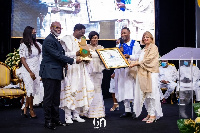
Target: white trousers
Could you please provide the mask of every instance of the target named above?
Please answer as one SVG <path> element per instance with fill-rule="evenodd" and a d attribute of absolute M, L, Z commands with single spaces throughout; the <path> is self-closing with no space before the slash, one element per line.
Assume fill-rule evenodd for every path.
<path fill-rule="evenodd" d="M 124 102 L 125 110 L 125 112 L 131 112 L 131 109 L 130 102 L 132 102 L 132 106 L 134 106 L 134 100 L 133 99 L 127 100 L 129 99 L 126 99 L 122 102 Z M 133 111 L 134 113 L 134 110 Z"/>
<path fill-rule="evenodd" d="M 167 90 L 163 96 L 163 98 L 167 99 L 174 90 L 177 85 L 177 83 L 173 82 L 172 82 L 168 84 L 162 84 L 161 82 L 160 87 L 161 88 L 167 88 Z M 162 96 L 162 95 L 161 94 L 161 96 Z"/>
<path fill-rule="evenodd" d="M 155 113 L 155 99 L 150 98 L 146 98 L 146 107 L 148 114 L 148 115 L 153 116 L 157 115 Z"/>
<path fill-rule="evenodd" d="M 72 118 L 72 114 L 70 113 L 73 113 L 73 119 L 75 117 L 79 117 L 80 108 L 74 109 L 76 110 L 71 110 L 66 107 L 65 106 L 64 112 L 65 110 L 65 119 L 71 119 Z"/>

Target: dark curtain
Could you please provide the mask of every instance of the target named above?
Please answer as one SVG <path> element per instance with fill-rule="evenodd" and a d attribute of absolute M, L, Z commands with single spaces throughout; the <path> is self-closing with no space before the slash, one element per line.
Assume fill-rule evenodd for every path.
<path fill-rule="evenodd" d="M 3 2 L 1 2 L 0 7 L 0 15 L 1 19 L 0 24 L 0 30 L 1 28 L 0 33 L 0 61 L 2 61 L 4 62 L 5 58 L 6 60 L 6 56 L 10 51 L 11 53 L 11 45 L 10 41 L 11 35 L 11 14 L 12 0 L 6 0 Z"/>

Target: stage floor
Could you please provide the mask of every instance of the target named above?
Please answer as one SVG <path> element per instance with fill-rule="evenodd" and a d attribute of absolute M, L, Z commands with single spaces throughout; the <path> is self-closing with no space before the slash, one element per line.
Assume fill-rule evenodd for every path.
<path fill-rule="evenodd" d="M 162 106 L 164 117 L 160 118 L 157 122 L 149 124 L 145 124 L 147 123 L 141 121 L 147 114 L 145 108 L 143 108 L 143 111 L 139 118 L 134 120 L 130 117 L 131 118 L 122 118 L 118 117 L 123 113 L 124 113 L 124 107 L 123 102 L 119 103 L 120 107 L 118 111 L 111 112 L 109 111 L 112 106 L 112 99 L 106 99 L 104 100 L 106 115 L 105 119 L 106 121 L 106 125 L 107 126 L 98 128 L 99 129 L 94 128 L 93 121 L 95 119 L 91 119 L 85 118 L 86 122 L 82 123 L 74 122 L 72 125 L 64 127 L 59 127 L 54 131 L 52 131 L 43 127 L 44 123 L 43 111 L 42 107 L 38 107 L 34 109 L 38 117 L 37 119 L 24 118 L 21 116 L 21 112 L 20 107 L 0 107 L 0 132 L 3 133 L 47 133 L 51 132 L 58 133 L 92 133 L 96 132 L 103 133 L 170 133 L 168 132 L 175 133 L 179 133 L 177 123 L 177 119 L 179 119 L 178 114 L 178 105 L 176 104 L 170 105 L 172 104 L 162 104 Z M 63 123 L 64 121 L 64 111 L 60 109 L 60 118 Z"/>

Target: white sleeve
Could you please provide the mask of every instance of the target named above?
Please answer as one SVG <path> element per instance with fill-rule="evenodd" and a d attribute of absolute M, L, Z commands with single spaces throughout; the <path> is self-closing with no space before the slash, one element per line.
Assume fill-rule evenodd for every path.
<path fill-rule="evenodd" d="M 95 52 L 97 51 L 90 51 L 91 55 L 92 53 L 92 58 L 98 58 L 99 57 L 97 53 Z"/>
<path fill-rule="evenodd" d="M 140 0 L 140 4 L 139 2 L 137 6 L 138 8 L 139 9 L 136 11 L 141 12 L 148 10 L 149 6 L 152 6 L 152 1 L 154 4 L 154 1 L 152 0 L 142 0 L 141 2 Z"/>
<path fill-rule="evenodd" d="M 41 51 L 40 55 L 39 56 L 39 61 L 41 65 L 42 57 L 42 46 L 38 41 L 37 43 Z"/>
<path fill-rule="evenodd" d="M 193 82 L 196 82 L 199 78 L 199 76 L 200 72 L 199 74 L 200 71 L 198 67 L 194 66 L 193 67 Z"/>
<path fill-rule="evenodd" d="M 130 60 L 135 60 L 139 59 L 140 53 L 141 53 L 141 49 L 140 44 L 136 41 L 133 47 L 132 55 L 130 55 Z"/>
<path fill-rule="evenodd" d="M 176 66 L 172 66 L 171 70 L 172 68 L 172 81 L 174 81 L 175 82 L 177 78 L 177 71 L 175 67 Z"/>
<path fill-rule="evenodd" d="M 72 43 L 71 39 L 67 36 L 63 37 L 61 40 L 61 44 L 63 48 L 65 51 L 65 56 L 72 57 L 70 58 L 76 57 L 76 52 L 70 50 L 67 46 L 67 44 L 72 44 Z"/>
<path fill-rule="evenodd" d="M 22 57 L 27 58 L 28 56 L 28 50 L 27 46 L 23 43 L 21 43 L 19 49 L 19 54 L 21 59 Z"/>
<path fill-rule="evenodd" d="M 177 80 L 179 80 L 179 74 L 180 68 L 179 68 L 176 75 L 177 75 Z M 181 78 L 181 72 L 180 74 L 180 80 Z"/>
<path fill-rule="evenodd" d="M 151 6 L 154 1 L 152 0 L 133 0 L 135 1 L 131 1 L 131 4 L 126 4 L 125 6 L 127 10 L 130 10 L 135 13 L 140 12 L 146 11 L 149 7 L 150 6 Z"/>
<path fill-rule="evenodd" d="M 159 66 L 159 81 L 163 80 L 160 78 L 162 78 L 161 69 Z"/>
<path fill-rule="evenodd" d="M 76 52 L 65 52 L 65 56 L 71 57 L 72 58 L 76 57 Z"/>
<path fill-rule="evenodd" d="M 125 4 L 125 6 L 126 10 L 130 10 L 131 12 L 135 11 L 135 7 L 134 9 L 135 5 L 136 4 Z"/>

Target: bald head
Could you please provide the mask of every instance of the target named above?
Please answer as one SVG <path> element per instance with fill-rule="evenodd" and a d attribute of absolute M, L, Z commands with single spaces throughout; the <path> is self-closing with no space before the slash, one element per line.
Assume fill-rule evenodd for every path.
<path fill-rule="evenodd" d="M 52 34 L 53 34 L 57 36 L 59 36 L 61 33 L 61 26 L 60 22 L 54 21 L 56 22 L 52 22 L 50 29 Z"/>
<path fill-rule="evenodd" d="M 59 25 L 61 25 L 60 22 L 54 21 L 56 22 L 52 22 L 51 27 Z"/>

